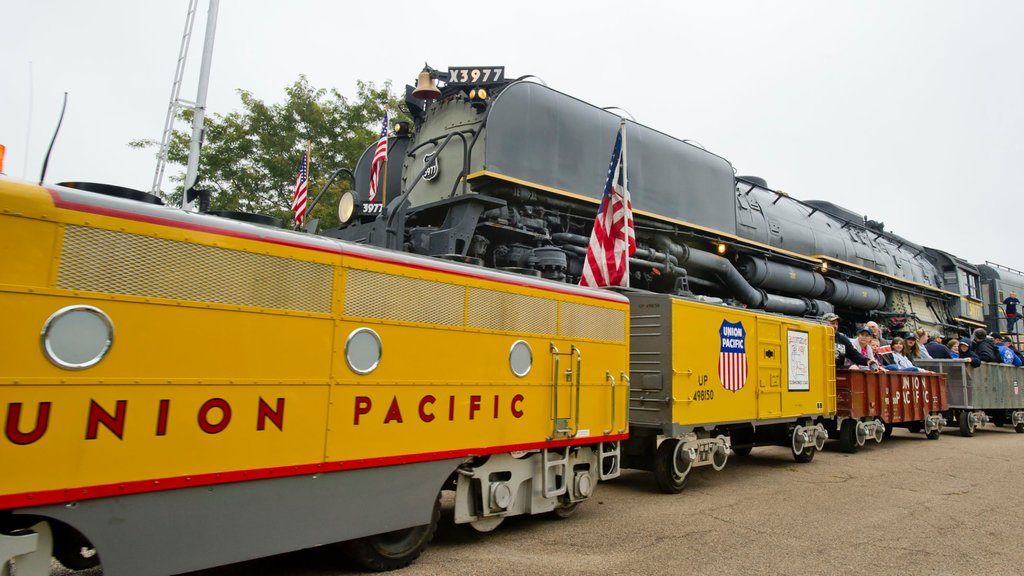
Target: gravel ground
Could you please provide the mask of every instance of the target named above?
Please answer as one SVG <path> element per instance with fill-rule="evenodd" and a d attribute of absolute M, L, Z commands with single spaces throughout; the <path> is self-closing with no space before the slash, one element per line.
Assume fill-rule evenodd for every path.
<path fill-rule="evenodd" d="M 626 471 L 619 479 L 601 484 L 595 497 L 580 507 L 572 519 L 510 518 L 493 532 L 481 535 L 468 526 L 453 526 L 449 501 L 434 542 L 417 562 L 395 574 L 410 576 L 433 574 L 681 574 L 748 575 L 856 573 L 878 575 L 1009 575 L 1024 572 L 1024 551 L 1013 520 L 1024 516 L 1024 435 L 989 426 L 967 439 L 950 429 L 936 442 L 900 429 L 879 446 L 871 442 L 856 455 L 842 454 L 831 444 L 809 464 L 797 464 L 784 448 L 759 448 L 746 458 L 733 457 L 721 473 L 705 468 L 693 473 L 682 495 L 659 494 L 651 476 L 646 472 Z M 359 569 L 330 546 L 190 574 L 194 576 L 329 576 L 359 573 Z"/>

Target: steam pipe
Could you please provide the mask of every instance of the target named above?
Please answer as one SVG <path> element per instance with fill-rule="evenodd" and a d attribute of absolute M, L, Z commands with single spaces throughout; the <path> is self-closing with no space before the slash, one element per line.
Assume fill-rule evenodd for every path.
<path fill-rule="evenodd" d="M 670 263 L 658 262 L 653 262 L 645 259 L 630 257 L 629 262 L 631 267 L 638 267 L 648 269 L 656 269 L 664 274 L 683 277 L 687 276 L 687 271 L 683 268 L 674 265 Z M 586 258 L 587 248 L 571 244 L 560 245 L 561 250 Z M 641 250 L 637 250 L 638 255 Z M 666 257 L 662 253 L 661 257 Z"/>

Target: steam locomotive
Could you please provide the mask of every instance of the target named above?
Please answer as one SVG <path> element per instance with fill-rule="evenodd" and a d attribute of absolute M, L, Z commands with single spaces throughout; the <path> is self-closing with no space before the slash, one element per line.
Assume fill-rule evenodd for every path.
<path fill-rule="evenodd" d="M 638 249 L 631 261 L 630 286 L 658 292 L 717 298 L 754 309 L 799 316 L 818 316 L 834 310 L 848 322 L 875 320 L 891 333 L 916 327 L 955 335 L 983 325 L 992 330 L 1006 330 L 999 304 L 1009 291 L 1024 288 L 1024 272 L 989 263 L 978 266 L 944 250 L 922 246 L 847 208 L 825 201 L 797 199 L 771 188 L 761 177 L 737 176 L 729 161 L 696 145 L 626 119 L 629 185 L 634 211 Z M 451 68 L 444 72 L 426 66 L 416 86 L 407 86 L 405 100 L 413 124 L 399 123 L 389 141 L 385 202 L 367 202 L 372 150 L 364 153 L 355 170 L 355 189 L 343 196 L 339 206 L 340 228 L 323 232 L 329 236 L 422 254 L 465 261 L 571 283 L 578 283 L 612 145 L 621 117 L 525 77 L 509 80 L 503 67 Z"/>

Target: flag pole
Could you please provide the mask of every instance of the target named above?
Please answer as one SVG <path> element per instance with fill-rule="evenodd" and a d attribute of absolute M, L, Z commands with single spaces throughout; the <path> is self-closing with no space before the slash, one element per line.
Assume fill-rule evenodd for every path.
<path fill-rule="evenodd" d="M 385 143 L 385 153 L 382 165 L 383 174 L 382 181 L 382 186 L 381 190 L 382 194 L 382 203 L 381 201 L 382 208 L 386 206 L 387 198 L 387 182 L 388 160 L 387 146 Z M 388 137 L 386 133 L 390 126 L 386 126 L 384 139 Z M 385 110 L 385 124 L 387 124 L 387 113 Z"/>
<path fill-rule="evenodd" d="M 623 191 L 623 199 L 622 199 L 624 210 L 626 207 L 626 195 L 629 189 L 628 182 L 627 148 L 626 127 L 626 122 L 624 116 L 620 120 L 620 129 L 622 136 L 622 148 L 621 153 L 622 157 L 621 161 L 622 167 Z M 629 226 L 623 225 L 623 239 L 626 245 L 626 254 L 624 272 L 624 276 L 627 280 L 628 286 L 629 270 Z"/>
<path fill-rule="evenodd" d="M 307 139 L 307 145 L 306 164 L 307 174 L 306 178 L 307 186 L 307 195 L 308 193 L 309 183 L 311 180 L 311 141 Z M 307 219 L 306 217 L 307 213 L 307 209 L 304 206 L 302 217 L 302 224 L 305 224 Z"/>

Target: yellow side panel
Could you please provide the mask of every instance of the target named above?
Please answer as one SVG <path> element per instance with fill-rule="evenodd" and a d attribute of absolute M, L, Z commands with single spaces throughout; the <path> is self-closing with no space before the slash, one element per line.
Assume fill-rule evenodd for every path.
<path fill-rule="evenodd" d="M 157 304 L 90 297 L 76 297 L 22 293 L 0 293 L 0 311 L 9 329 L 0 331 L 0 356 L 3 366 L 0 382 L 43 383 L 113 381 L 178 383 L 182 380 L 207 384 L 253 382 L 326 382 L 330 376 L 333 326 L 331 319 L 202 308 L 174 303 Z M 65 371 L 45 359 L 39 337 L 46 321 L 54 312 L 73 304 L 96 306 L 110 317 L 114 330 L 114 342 L 107 357 L 96 367 L 83 371 Z"/>
<path fill-rule="evenodd" d="M 13 417 L 12 404 L 20 414 L 16 426 L 21 435 L 39 435 L 30 444 L 16 445 L 7 438 L 0 443 L 0 459 L 4 469 L 0 494 L 35 492 L 83 486 L 95 486 L 149 479 L 287 466 L 320 461 L 322 457 L 328 386 L 225 386 L 219 387 L 174 385 L 88 386 L 8 386 L 0 388 L 5 418 Z M 275 415 L 280 409 L 281 430 L 269 417 L 259 418 L 261 398 Z M 165 425 L 161 426 L 161 411 L 166 414 Z M 225 424 L 225 412 L 231 412 Z"/>
<path fill-rule="evenodd" d="M 832 346 L 824 343 L 829 335 L 825 326 L 783 317 L 672 299 L 672 348 L 673 364 L 672 387 L 673 421 L 683 426 L 790 418 L 805 415 L 831 414 L 835 411 L 834 382 L 829 375 L 832 365 Z"/>
<path fill-rule="evenodd" d="M 572 344 L 566 340 L 507 334 L 493 334 L 369 323 L 342 323 L 338 340 L 342 341 L 356 328 L 368 327 L 379 333 L 384 349 L 379 368 L 365 377 L 354 374 L 342 360 L 339 381 L 333 394 L 327 457 L 328 461 L 433 454 L 465 448 L 481 453 L 494 452 L 497 447 L 540 443 L 550 439 L 582 438 L 626 432 L 626 385 L 615 388 L 617 412 L 612 417 L 610 372 L 621 385 L 619 373 L 625 369 L 625 350 L 621 343 L 574 342 L 583 357 L 578 405 L 575 382 L 566 382 L 565 369 L 575 370 L 575 361 L 566 355 L 559 360 L 559 417 L 567 420 L 568 434 L 554 434 L 554 359 L 549 347 L 553 343 L 562 352 L 569 352 Z M 515 377 L 508 364 L 511 345 L 519 339 L 528 342 L 533 352 L 533 368 L 524 378 Z"/>
<path fill-rule="evenodd" d="M 51 222 L 44 222 L 25 218 L 0 215 L 0 229 L 6 230 L 0 237 L 0 285 L 13 285 L 31 287 L 46 287 L 50 282 L 52 258 L 58 238 L 59 226 Z"/>

